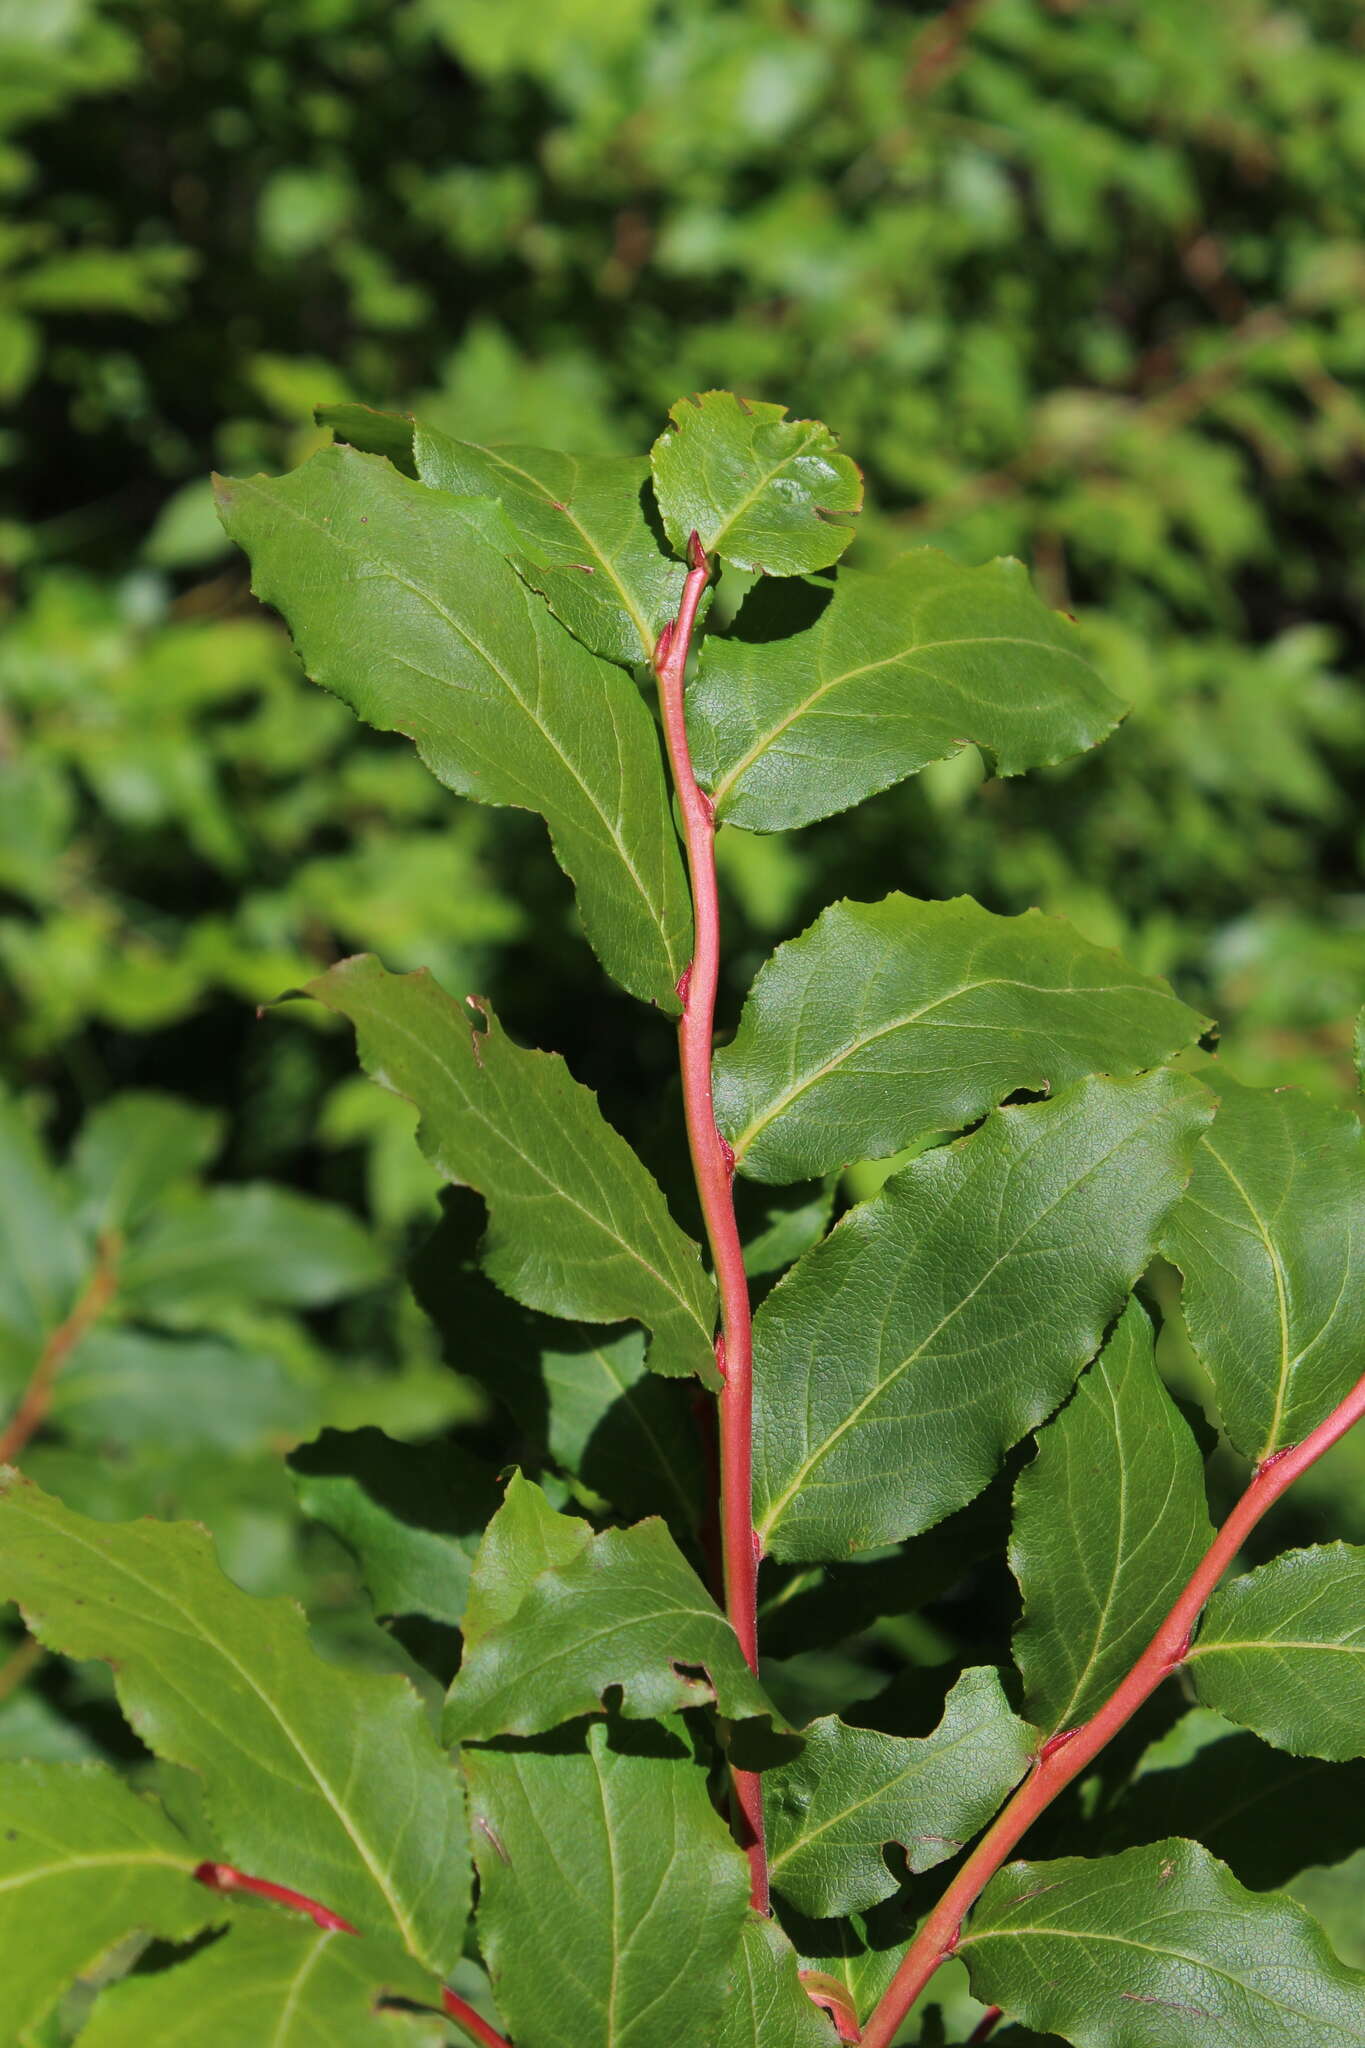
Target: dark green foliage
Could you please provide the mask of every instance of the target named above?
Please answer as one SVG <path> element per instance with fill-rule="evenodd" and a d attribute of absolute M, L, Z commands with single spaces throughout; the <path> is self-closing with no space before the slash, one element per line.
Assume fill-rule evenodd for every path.
<path fill-rule="evenodd" d="M 1112 1698 L 1256 1465 L 1307 1437 L 1362 1370 L 1361 1161 L 1351 1029 L 1361 1001 L 1360 823 L 1365 52 L 1346 0 L 771 4 L 697 0 L 282 0 L 275 6 L 71 0 L 0 23 L 0 176 L 18 214 L 0 262 L 0 561 L 7 571 L 0 704 L 0 1433 L 23 1472 L 0 1491 L 0 1974 L 21 2048 L 451 2046 L 442 1981 L 521 2048 L 817 2048 L 879 2005 L 917 1921 L 1040 1752 Z M 1361 2041 L 1362 1566 L 1358 1442 L 1349 1439 L 1249 1539 L 1161 1693 L 1008 1855 L 896 2044 L 964 2043 L 995 2001 L 999 2040 L 1138 2048 Z M 717 810 L 722 926 L 715 1097 L 757 1320 L 758 1675 L 718 1603 L 715 1260 L 688 1167 L 672 1044 L 695 935 L 649 664 L 676 610 L 694 530 L 713 562 L 686 691 L 690 748 Z M 765 1780 L 776 1916 L 756 1916 L 725 1808 L 727 1765 Z M 204 1859 L 315 1897 L 360 1933 L 194 1880 Z"/>

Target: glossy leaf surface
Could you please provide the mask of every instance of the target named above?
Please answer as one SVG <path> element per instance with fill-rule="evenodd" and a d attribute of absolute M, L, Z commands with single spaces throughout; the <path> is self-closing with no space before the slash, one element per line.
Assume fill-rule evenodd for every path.
<path fill-rule="evenodd" d="M 1365 1756 L 1365 1549 L 1335 1543 L 1286 1553 L 1220 1589 L 1211 1602 L 1187 1665 L 1199 1698 L 1205 1704 L 1289 1752 L 1340 1761 Z"/>
<path fill-rule="evenodd" d="M 894 1843 L 904 1848 L 912 1871 L 921 1872 L 955 1854 L 991 1816 L 1024 1773 L 1037 1743 L 1036 1733 L 1011 1712 L 995 1671 L 984 1667 L 966 1670 L 949 1693 L 939 1727 L 925 1738 L 904 1738 L 846 1725 L 833 1715 L 802 1729 L 804 1747 L 794 1759 L 763 1775 L 773 1883 L 803 1912 L 825 1917 L 862 1909 L 892 1895 L 899 1885 L 885 1861 L 885 1846 Z"/>
<path fill-rule="evenodd" d="M 726 821 L 757 831 L 785 830 L 836 813 L 973 743 L 987 753 L 1002 776 L 1062 760 L 1092 746 L 1114 729 L 1124 710 L 1080 653 L 1075 627 L 1039 602 L 1019 564 L 1007 560 L 967 569 L 931 549 L 907 554 L 879 572 L 843 570 L 823 615 L 805 630 L 779 639 L 746 640 L 743 610 L 731 637 L 709 637 L 687 705 L 697 773 Z"/>
<path fill-rule="evenodd" d="M 557 856 L 577 888 L 585 927 L 608 972 L 634 993 L 676 1012 L 675 987 L 690 954 L 690 910 L 653 722 L 631 679 L 594 657 L 555 621 L 499 552 L 479 537 L 458 501 L 406 478 L 380 458 L 333 447 L 284 478 L 224 481 L 219 497 L 226 529 L 251 555 L 256 593 L 285 615 L 308 672 L 376 727 L 409 733 L 434 775 L 462 796 L 539 811 L 547 819 Z"/>
<path fill-rule="evenodd" d="M 835 562 L 852 540 L 863 495 L 862 476 L 855 463 L 838 452 L 837 440 L 820 421 L 788 421 L 784 406 L 713 390 L 680 401 L 670 409 L 671 426 L 655 442 L 651 458 L 657 497 L 666 533 L 677 554 L 685 556 L 690 532 L 697 531 L 704 550 L 739 568 L 773 576 L 793 575 L 820 569 Z"/>
<path fill-rule="evenodd" d="M 1237 1448 L 1257 1461 L 1309 1434 L 1358 1377 L 1365 1352 L 1365 1150 L 1355 1114 L 1321 1105 L 1294 1090 L 1251 1090 L 1214 1068 L 1204 1070 L 1221 1101 L 1217 1123 L 1201 1145 L 1188 1193 L 1169 1220 L 1162 1247 L 1184 1276 L 1183 1311 L 1193 1342 L 1212 1378 L 1224 1425 Z"/>
<path fill-rule="evenodd" d="M 679 1550 L 663 1522 L 656 1519 L 587 1537 L 574 1557 L 538 1573 L 513 1613 L 481 1630 L 449 1692 L 444 1727 L 447 1740 L 464 1741 L 506 1734 L 533 1735 L 577 1716 L 600 1711 L 607 1688 L 620 1688 L 620 1711 L 629 1718 L 646 1718 L 714 1700 L 731 1720 L 772 1711 L 746 1664 L 733 1630 Z"/>
<path fill-rule="evenodd" d="M 827 1559 L 922 1531 L 985 1487 L 1003 1453 L 1060 1402 L 1150 1257 L 1162 1219 L 1184 1185 L 1195 1138 L 1212 1113 L 1212 1100 L 1196 1082 L 1165 1071 L 1132 1080 L 1084 1082 L 1045 1103 L 1001 1110 L 971 1137 L 919 1158 L 853 1212 L 773 1290 L 755 1322 L 758 1434 L 754 1514 L 766 1547 L 782 1558 Z"/>
<path fill-rule="evenodd" d="M 0 1593 L 19 1602 L 37 1639 L 73 1658 L 113 1662 L 120 1705 L 155 1754 L 199 1773 L 223 1859 L 318 1899 L 369 1932 L 395 1931 L 412 1953 L 437 1970 L 458 1958 L 468 1899 L 466 1834 L 459 1787 L 407 1680 L 324 1664 L 311 1649 L 303 1614 L 292 1602 L 248 1597 L 219 1572 L 208 1535 L 197 1526 L 146 1521 L 113 1525 L 86 1519 L 11 1474 L 0 1502 Z"/>
<path fill-rule="evenodd" d="M 746 1865 L 709 1800 L 705 1770 L 692 1758 L 680 1724 L 634 1724 L 626 1731 L 596 1721 L 555 1749 L 469 1749 L 464 1757 L 480 1886 L 479 1935 L 499 2005 L 520 2048 L 714 2048 L 716 2023 L 748 1914 Z"/>
<path fill-rule="evenodd" d="M 0 1765 L 0 1968 L 6 2021 L 16 2039 L 50 2010 L 72 1981 L 133 1932 L 184 1942 L 223 1914 L 221 1903 L 192 1881 L 196 1859 L 189 1844 L 153 1800 L 140 1796 L 105 1767 L 23 1762 Z"/>
<path fill-rule="evenodd" d="M 293 1453 L 290 1464 L 299 1501 L 306 1515 L 330 1529 L 357 1557 L 374 1610 L 381 1618 L 421 1613 L 454 1627 L 462 1621 L 473 1561 L 482 1530 L 500 1498 L 492 1474 L 456 1444 L 401 1445 L 374 1428 L 351 1432 L 330 1431 Z"/>
<path fill-rule="evenodd" d="M 926 903 L 896 893 L 876 904 L 841 902 L 826 910 L 802 936 L 780 947 L 754 981 L 734 1040 L 714 1063 L 717 1116 L 742 1171 L 760 1180 L 784 1182 L 816 1176 L 853 1159 L 886 1157 L 931 1132 L 962 1128 L 1015 1091 L 1053 1092 L 1091 1073 L 1126 1074 L 1154 1065 L 1196 1036 L 1204 1023 L 1158 979 L 1141 975 L 1055 917 L 999 917 L 966 898 Z"/>
<path fill-rule="evenodd" d="M 1057 2031 L 1078 2048 L 1238 2048 L 1340 2048 L 1365 2040 L 1365 1975 L 1338 1963 L 1318 1926 L 1301 1907 L 1281 1896 L 1249 1893 L 1197 1843 L 1172 1839 L 1106 1859 L 1011 1864 L 988 1887 L 959 1946 L 976 1994 L 1041 2031 Z"/>
<path fill-rule="evenodd" d="M 1097 1361 L 1080 1379 L 1070 1403 L 1039 1435 L 1037 1455 L 1018 1480 L 1010 1560 L 1024 1600 L 1024 1617 L 1013 1643 L 1029 1714 L 1049 1735 L 1080 1724 L 1100 1705 L 1144 1648 L 1212 1538 L 1201 1460 L 1194 1438 L 1156 1372 L 1151 1324 L 1137 1301 L 1131 1301 Z"/>
<path fill-rule="evenodd" d="M 372 957 L 358 956 L 309 985 L 308 993 L 355 1024 L 361 1060 L 374 1079 L 418 1105 L 422 1148 L 443 1179 L 479 1189 L 491 1207 L 482 1263 L 492 1279 L 515 1299 L 550 1314 L 601 1321 L 640 1320 L 654 1332 L 649 1361 L 656 1371 L 717 1379 L 712 1339 L 713 1292 L 695 1246 L 674 1223 L 653 1177 L 602 1116 L 594 1096 L 574 1080 L 561 1058 L 514 1045 L 486 1007 L 476 1013 L 454 1002 L 427 973 L 392 976 Z"/>

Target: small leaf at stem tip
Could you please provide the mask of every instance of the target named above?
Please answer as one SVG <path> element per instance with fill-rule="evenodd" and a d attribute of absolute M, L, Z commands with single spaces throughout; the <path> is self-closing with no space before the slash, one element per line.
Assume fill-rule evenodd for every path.
<path fill-rule="evenodd" d="M 670 410 L 671 427 L 656 440 L 651 457 L 659 507 L 670 544 L 697 568 L 710 553 L 739 568 L 776 576 L 805 573 L 833 564 L 852 540 L 863 496 L 862 476 L 854 462 L 838 452 L 836 439 L 820 421 L 787 421 L 786 406 L 739 399 L 732 393 L 712 391 L 677 402 Z"/>

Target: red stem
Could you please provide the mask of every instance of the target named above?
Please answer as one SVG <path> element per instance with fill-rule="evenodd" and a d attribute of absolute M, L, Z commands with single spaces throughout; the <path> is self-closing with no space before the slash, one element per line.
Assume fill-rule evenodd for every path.
<path fill-rule="evenodd" d="M 863 2048 L 890 2048 L 905 2016 L 941 1963 L 957 1949 L 966 1913 L 1037 1817 L 1093 1760 L 1165 1678 L 1186 1661 L 1197 1618 L 1251 1531 L 1288 1488 L 1365 1414 L 1364 1378 L 1302 1443 L 1271 1455 L 1258 1469 L 1146 1649 L 1110 1697 L 1088 1722 L 1045 1743 L 1029 1777 L 1005 1806 L 919 1930 L 863 2033 Z"/>
<path fill-rule="evenodd" d="M 290 1888 L 248 1875 L 226 1864 L 207 1861 L 199 1864 L 193 1874 L 195 1880 L 220 1893 L 244 1892 L 267 1899 L 305 1914 L 324 1930 L 355 1935 L 359 1932 L 352 1924 L 311 1898 Z M 511 2044 L 456 1993 L 442 1986 L 441 1997 L 444 2011 L 482 2048 L 513 2048 Z"/>
<path fill-rule="evenodd" d="M 719 1395 L 721 1539 L 725 1608 L 750 1668 L 757 1670 L 757 1542 L 752 1519 L 752 1343 L 749 1292 L 733 1199 L 733 1157 L 715 1122 L 711 1074 L 715 1007 L 720 965 L 720 919 L 714 844 L 714 805 L 697 782 L 691 762 L 684 710 L 685 673 L 698 611 L 710 574 L 710 566 L 695 531 L 689 542 L 689 567 L 677 618 L 664 628 L 654 659 L 670 766 L 681 812 L 693 901 L 696 949 L 677 990 L 684 1006 L 678 1033 L 685 1118 L 692 1164 L 719 1293 L 721 1333 L 716 1350 L 724 1381 Z M 733 1768 L 731 1776 L 742 1842 L 750 1861 L 752 1903 L 758 1911 L 768 1911 L 768 1881 L 760 1779 L 756 1774 Z"/>
<path fill-rule="evenodd" d="M 122 1242 L 117 1233 L 106 1233 L 99 1240 L 96 1261 L 82 1293 L 63 1322 L 49 1335 L 14 1413 L 0 1435 L 0 1466 L 15 1462 L 48 1415 L 57 1379 L 72 1351 L 110 1305 L 117 1290 L 117 1268 Z"/>
<path fill-rule="evenodd" d="M 1003 2017 L 1003 2009 L 998 2006 L 992 2006 L 985 2013 L 968 2040 L 968 2048 L 977 2048 L 977 2044 L 985 2043 L 993 2032 Z"/>

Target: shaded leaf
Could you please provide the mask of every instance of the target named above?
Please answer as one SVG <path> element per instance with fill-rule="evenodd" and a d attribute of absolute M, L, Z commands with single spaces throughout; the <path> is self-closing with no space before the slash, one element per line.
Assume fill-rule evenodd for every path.
<path fill-rule="evenodd" d="M 357 1557 L 369 1597 L 379 1617 L 421 1614 L 456 1627 L 463 1617 L 472 1563 L 485 1525 L 499 1503 L 500 1494 L 490 1472 L 460 1447 L 446 1442 L 417 1445 L 396 1442 L 376 1428 L 343 1433 L 331 1430 L 293 1452 L 289 1463 L 303 1512 L 328 1527 Z"/>
<path fill-rule="evenodd" d="M 71 1154 L 71 1169 L 81 1193 L 81 1216 L 93 1229 L 126 1231 L 141 1221 L 170 1187 L 204 1169 L 218 1149 L 222 1124 L 220 1115 L 178 1098 L 150 1091 L 125 1092 L 98 1107 L 86 1118 Z"/>
<path fill-rule="evenodd" d="M 1141 975 L 1062 921 L 1031 910 L 1018 917 L 997 916 L 967 898 L 926 903 L 895 893 L 877 904 L 835 903 L 800 937 L 778 948 L 752 985 L 734 1042 L 716 1056 L 716 1115 L 743 1172 L 764 1182 L 804 1179 L 857 1159 L 886 1157 L 930 1133 L 963 1128 L 1017 1089 L 1050 1092 L 1092 1073 L 1125 1074 L 1152 1066 L 1196 1037 L 1205 1024 L 1157 978 Z"/>
<path fill-rule="evenodd" d="M 787 407 L 713 390 L 681 401 L 669 409 L 672 425 L 655 442 L 651 458 L 656 492 L 667 537 L 678 555 L 685 555 L 691 531 L 696 531 L 705 550 L 740 568 L 779 577 L 817 570 L 835 562 L 852 540 L 864 492 L 858 465 L 839 453 L 835 436 L 819 421 L 787 421 Z"/>
<path fill-rule="evenodd" d="M 1022 566 L 1010 560 L 967 569 L 931 549 L 904 555 L 880 572 L 843 570 L 828 606 L 814 625 L 781 641 L 746 641 L 743 611 L 733 637 L 708 637 L 687 705 L 696 771 L 726 821 L 757 831 L 778 831 L 832 815 L 975 742 L 1003 776 L 1059 761 L 1094 745 L 1112 731 L 1124 712 L 1079 651 L 1075 628 L 1034 596 Z"/>
<path fill-rule="evenodd" d="M 793 1759 L 764 1774 L 772 1882 L 803 1912 L 827 1917 L 868 1907 L 894 1894 L 899 1881 L 888 1868 L 883 1850 L 893 1843 L 904 1848 L 913 1872 L 922 1872 L 955 1854 L 990 1817 L 1027 1769 L 1037 1742 L 1036 1733 L 1010 1711 L 996 1671 L 983 1667 L 965 1671 L 949 1693 L 938 1729 L 923 1738 L 902 1738 L 848 1726 L 832 1715 L 801 1730 L 804 1747 Z"/>
<path fill-rule="evenodd" d="M 175 1323 L 192 1322 L 207 1310 L 244 1300 L 290 1307 L 319 1307 L 378 1283 L 386 1270 L 377 1244 L 347 1210 L 292 1190 L 265 1183 L 188 1191 L 152 1219 L 127 1250 L 120 1273 L 120 1295 L 131 1310 Z"/>
<path fill-rule="evenodd" d="M 318 1928 L 300 1916 L 273 1911 L 240 1912 L 227 1935 L 169 1970 L 130 1978 L 103 1991 L 79 2039 L 90 2048 L 246 2048 L 247 2043 L 278 2048 L 341 2048 L 408 2048 L 448 2038 L 446 2028 L 427 2033 L 420 2015 L 376 2011 L 380 1995 L 395 1995 L 437 2006 L 440 1988 L 397 1949 L 382 1942 Z"/>
<path fill-rule="evenodd" d="M 1289 1552 L 1224 1586 L 1212 1599 L 1186 1666 L 1200 1701 L 1290 1753 L 1340 1761 L 1365 1756 L 1365 1550 L 1338 1542 Z"/>
<path fill-rule="evenodd" d="M 406 478 L 380 458 L 332 447 L 284 478 L 221 482 L 219 489 L 224 527 L 251 555 L 256 593 L 285 614 L 308 672 L 380 729 L 408 731 L 433 774 L 462 796 L 539 811 L 549 825 L 557 857 L 576 885 L 586 930 L 606 969 L 633 992 L 676 1014 L 676 984 L 690 956 L 690 904 L 665 789 L 658 738 L 649 712 L 631 678 L 588 654 L 475 529 L 480 512 Z"/>
<path fill-rule="evenodd" d="M 748 1914 L 748 1868 L 710 1802 L 705 1769 L 690 1755 L 680 1724 L 613 1726 L 597 1721 L 554 1749 L 469 1749 L 464 1754 L 480 1888 L 479 1937 L 498 2001 L 513 2040 L 534 2048 L 713 2048 L 718 2014 Z"/>
<path fill-rule="evenodd" d="M 1218 1070 L 1208 1075 L 1220 1098 L 1219 1117 L 1199 1148 L 1189 1190 L 1168 1221 L 1161 1248 L 1184 1274 L 1183 1311 L 1192 1341 L 1211 1376 L 1225 1428 L 1235 1446 L 1257 1462 L 1308 1435 L 1359 1376 L 1365 1346 L 1365 1152 L 1355 1114 L 1323 1106 L 1292 1090 L 1250 1090 Z"/>
<path fill-rule="evenodd" d="M 515 1046 L 486 1007 L 479 1005 L 483 1028 L 425 972 L 392 976 L 372 956 L 357 956 L 310 983 L 306 992 L 354 1024 L 361 1062 L 379 1083 L 414 1102 L 420 1111 L 419 1143 L 443 1179 L 478 1189 L 491 1207 L 482 1263 L 492 1280 L 526 1306 L 558 1315 L 599 1321 L 640 1320 L 654 1332 L 648 1360 L 654 1370 L 677 1375 L 697 1372 L 711 1386 L 719 1383 L 713 1350 L 714 1294 L 695 1245 L 675 1224 L 655 1181 L 558 1056 Z"/>
<path fill-rule="evenodd" d="M 1254 1735 L 1233 1730 L 1223 1718 L 1199 1707 L 1183 1716 L 1172 1731 L 1144 1754 L 1138 1770 L 1102 1823 L 1100 1842 L 1106 1852 L 1155 1841 L 1176 1831 L 1198 1840 L 1252 1890 L 1281 1886 L 1309 1866 L 1337 1863 L 1365 1845 L 1365 1761 L 1337 1765 L 1273 1749 Z"/>
<path fill-rule="evenodd" d="M 655 1518 L 631 1528 L 587 1536 L 574 1556 L 539 1571 L 514 1612 L 490 1625 L 481 1625 L 448 1694 L 444 1728 L 447 1741 L 465 1741 L 505 1734 L 532 1735 L 583 1714 L 599 1712 L 608 1687 L 620 1687 L 620 1711 L 629 1718 L 645 1718 L 714 1700 L 730 1719 L 772 1714 L 771 1706 L 745 1662 L 733 1629 L 678 1549 L 662 1520 Z"/>
<path fill-rule="evenodd" d="M 630 1518 L 662 1510 L 683 1533 L 693 1529 L 702 1516 L 705 1490 L 700 1436 L 689 1408 L 692 1392 L 647 1370 L 645 1333 L 633 1326 L 610 1328 L 537 1316 L 506 1299 L 478 1269 L 473 1250 L 482 1225 L 482 1205 L 465 1192 L 447 1192 L 442 1220 L 410 1270 L 416 1298 L 441 1331 L 445 1357 L 455 1369 L 477 1380 L 491 1399 L 503 1404 L 528 1442 L 528 1460 L 539 1451 Z"/>
<path fill-rule="evenodd" d="M 101 1658 L 113 1664 L 119 1702 L 135 1730 L 157 1755 L 200 1773 L 223 1860 L 304 1892 L 367 1930 L 395 1929 L 413 1954 L 438 1970 L 458 1957 L 468 1901 L 465 1826 L 458 1783 L 432 1734 L 419 1698 L 405 1679 L 326 1665 L 313 1653 L 303 1613 L 290 1601 L 253 1599 L 222 1576 L 208 1534 L 196 1525 L 87 1521 L 11 1473 L 0 1496 L 0 1595 L 18 1600 L 37 1639 L 75 1659 Z"/>
<path fill-rule="evenodd" d="M 21 1762 L 0 1765 L 0 1979 L 4 1986 L 4 2014 L 14 2040 L 52 2008 L 72 1982 L 133 1931 L 171 1941 L 187 1940 L 223 1915 L 222 1904 L 192 1880 L 197 1856 L 155 1802 L 138 1795 L 102 1765 Z"/>
<path fill-rule="evenodd" d="M 72 1306 L 92 1259 L 91 1249 L 74 1221 L 65 1191 L 29 1124 L 9 1097 L 0 1088 L 0 1369 L 9 1368 L 17 1375 L 30 1368 L 48 1334 L 59 1325 Z"/>
<path fill-rule="evenodd" d="M 796 1953 L 776 1922 L 754 1912 L 746 1920 L 713 2048 L 831 2048 L 832 2028 L 801 1985 Z"/>
<path fill-rule="evenodd" d="M 1010 1865 L 988 1886 L 959 1945 L 976 1995 L 1040 2030 L 1057 2032 L 1081 2048 L 1251 2048 L 1314 2048 L 1365 2041 L 1365 1976 L 1338 1963 L 1318 1926 L 1300 1906 L 1282 1896 L 1249 1893 L 1198 1843 L 1170 1840 L 1097 1861 L 1078 1859 Z"/>
<path fill-rule="evenodd" d="M 277 1357 L 210 1338 L 178 1337 L 129 1328 L 95 1329 L 84 1337 L 54 1384 L 50 1415 L 68 1439 L 80 1443 L 177 1449 L 205 1446 L 240 1453 L 293 1442 L 317 1427 L 317 1393 L 294 1382 Z"/>
<path fill-rule="evenodd" d="M 822 1559 L 917 1533 L 982 1490 L 1006 1449 L 1044 1420 L 1100 1345 L 1104 1330 L 1149 1259 L 1161 1220 L 1184 1184 L 1195 1139 L 1214 1105 L 1197 1083 L 1165 1071 L 1133 1080 L 1087 1080 L 1047 1102 L 999 1111 L 973 1136 L 919 1158 L 848 1216 L 776 1286 L 756 1318 L 755 1520 L 766 1548 L 782 1558 Z"/>
<path fill-rule="evenodd" d="M 1036 1458 L 1019 1479 L 1009 1559 L 1025 1603 L 1013 1650 L 1025 1685 L 1026 1712 L 1049 1734 L 1077 1726 L 1094 1712 L 1141 1653 L 1212 1538 L 1204 1486 L 1203 1464 L 1193 1437 L 1155 1369 L 1151 1323 L 1137 1301 L 1131 1301 L 1097 1361 L 1081 1378 L 1070 1404 L 1040 1433 Z"/>

